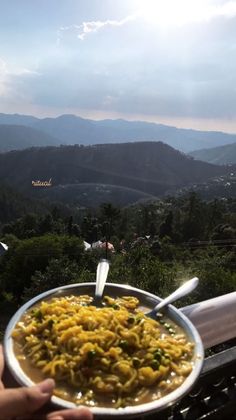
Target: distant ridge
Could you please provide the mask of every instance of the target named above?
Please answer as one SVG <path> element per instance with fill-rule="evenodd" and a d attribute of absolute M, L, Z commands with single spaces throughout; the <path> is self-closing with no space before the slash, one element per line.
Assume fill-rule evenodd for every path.
<path fill-rule="evenodd" d="M 191 152 L 190 155 L 196 159 L 211 163 L 220 165 L 231 164 L 236 164 L 236 143 L 218 147 L 210 149 L 205 149 Z"/>
<path fill-rule="evenodd" d="M 31 116 L 15 114 L 0 114 L 0 124 L 17 125 L 22 125 L 33 128 L 45 133 L 55 140 L 56 138 L 56 143 L 51 140 L 50 144 L 57 145 L 63 144 L 67 145 L 80 144 L 86 145 L 110 143 L 118 143 L 152 141 L 161 141 L 183 152 L 220 146 L 236 142 L 236 134 L 229 134 L 221 132 L 211 131 L 201 131 L 189 129 L 182 129 L 161 124 L 139 121 L 128 121 L 121 119 L 114 120 L 108 119 L 97 121 L 86 119 L 73 115 L 64 115 L 54 118 L 45 118 L 41 119 Z M 39 138 L 36 146 L 44 146 Z M 18 140 L 18 149 L 22 148 Z"/>
<path fill-rule="evenodd" d="M 21 125 L 30 126 L 32 125 L 38 121 L 38 118 L 33 116 L 18 114 L 10 114 L 0 113 L 0 124 L 15 125 Z"/>
<path fill-rule="evenodd" d="M 12 125 L 2 124 L 0 127 L 0 152 L 7 152 L 7 151 L 23 149 L 31 147 L 39 146 L 58 145 L 58 140 L 46 133 L 30 127 L 19 125 Z"/>

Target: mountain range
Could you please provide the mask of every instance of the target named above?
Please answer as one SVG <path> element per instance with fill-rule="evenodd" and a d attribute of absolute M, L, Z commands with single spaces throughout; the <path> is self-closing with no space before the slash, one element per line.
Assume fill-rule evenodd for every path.
<path fill-rule="evenodd" d="M 104 144 L 88 146 L 69 146 L 34 148 L 0 154 L 0 179 L 21 191 L 35 197 L 47 197 L 63 201 L 63 197 L 68 201 L 72 200 L 81 205 L 88 201 L 92 203 L 98 197 L 100 201 L 116 201 L 116 195 L 121 193 L 127 197 L 131 192 L 138 199 L 145 198 L 144 193 L 157 198 L 184 186 L 189 186 L 194 183 L 201 183 L 212 177 L 226 173 L 229 169 L 223 166 L 219 166 L 195 160 L 161 142 L 137 142 L 135 143 L 111 144 Z M 51 184 L 47 187 L 38 187 L 34 185 L 37 181 Z"/>
<path fill-rule="evenodd" d="M 138 121 L 127 121 L 122 119 L 112 120 L 110 119 L 97 121 L 89 119 L 85 119 L 74 115 L 64 115 L 54 118 L 45 118 L 41 119 L 31 116 L 15 114 L 0 114 L 0 151 L 7 151 L 15 149 L 23 149 L 30 146 L 61 145 L 70 145 L 77 144 L 86 145 L 110 143 L 118 143 L 152 141 L 161 141 L 177 149 L 186 153 L 195 150 L 203 149 L 230 144 L 236 142 L 236 134 L 229 134 L 221 132 L 211 131 L 202 131 L 178 128 L 161 124 Z M 20 126 L 31 128 L 26 134 L 26 129 L 21 129 Z M 6 131 L 6 126 L 12 126 L 8 133 Z"/>

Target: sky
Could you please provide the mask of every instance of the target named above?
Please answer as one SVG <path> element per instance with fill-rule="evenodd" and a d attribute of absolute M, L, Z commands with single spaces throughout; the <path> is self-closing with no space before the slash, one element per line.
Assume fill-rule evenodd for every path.
<path fill-rule="evenodd" d="M 98 120 L 106 118 L 149 121 L 182 127 L 206 130 L 214 130 L 236 133 L 236 0 L 0 0 L 0 112 L 33 115 L 40 118 L 71 114 Z"/>

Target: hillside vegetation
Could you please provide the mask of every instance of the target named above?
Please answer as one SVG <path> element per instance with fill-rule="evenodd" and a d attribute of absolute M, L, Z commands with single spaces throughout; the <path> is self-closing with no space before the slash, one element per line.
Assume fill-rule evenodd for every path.
<path fill-rule="evenodd" d="M 234 144 L 229 144 L 224 146 L 216 147 L 215 148 L 199 150 L 191 152 L 188 154 L 190 155 L 196 159 L 214 164 L 222 165 L 229 164 L 236 164 L 236 143 L 232 143 Z"/>
<path fill-rule="evenodd" d="M 29 127 L 18 125 L 5 125 L 1 124 L 0 127 L 0 152 L 5 152 L 13 150 L 19 150 L 24 149 L 35 146 L 39 146 L 58 145 L 58 141 L 52 136 L 40 130 Z"/>
<path fill-rule="evenodd" d="M 104 248 L 85 251 L 83 241 L 91 243 L 105 238 L 114 244 L 115 252 L 107 255 L 111 263 L 109 282 L 129 284 L 164 297 L 185 280 L 198 275 L 200 283 L 196 291 L 180 302 L 180 306 L 234 291 L 236 286 L 235 264 L 236 218 L 236 200 L 216 200 L 206 203 L 193 193 L 178 199 L 169 198 L 163 201 L 158 200 L 149 204 L 143 204 L 120 209 L 109 203 L 105 203 L 95 212 L 77 212 L 74 217 L 64 217 L 58 208 L 43 214 L 27 213 L 22 217 L 0 226 L 0 241 L 8 244 L 9 250 L 0 260 L 0 328 L 23 302 L 48 289 L 72 283 L 94 281 L 98 260 L 106 255 Z"/>
<path fill-rule="evenodd" d="M 209 164 L 204 162 L 195 161 L 191 158 L 161 142 L 141 142 L 133 143 L 87 146 L 72 146 L 36 148 L 0 154 L 0 178 L 12 185 L 16 186 L 22 191 L 34 194 L 38 197 L 40 190 L 32 187 L 32 180 L 52 180 L 52 186 L 46 190 L 49 194 L 52 187 L 62 185 L 92 183 L 118 186 L 132 189 L 156 196 L 162 195 L 169 190 L 173 191 L 178 187 L 184 186 L 204 181 L 211 177 L 227 172 L 228 168 Z"/>
<path fill-rule="evenodd" d="M 1 224 L 6 223 L 24 216 L 26 214 L 33 214 L 43 215 L 54 208 L 56 206 L 60 210 L 61 214 L 65 216 L 69 214 L 73 214 L 73 210 L 71 207 L 70 211 L 67 206 L 57 202 L 49 201 L 41 199 L 40 200 L 31 198 L 20 192 L 18 190 L 0 182 L 0 231 L 1 229 Z"/>

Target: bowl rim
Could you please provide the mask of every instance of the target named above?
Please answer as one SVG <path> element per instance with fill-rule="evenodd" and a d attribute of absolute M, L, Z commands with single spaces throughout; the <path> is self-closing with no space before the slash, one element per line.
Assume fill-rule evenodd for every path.
<path fill-rule="evenodd" d="M 172 405 L 188 393 L 195 383 L 201 372 L 204 359 L 204 350 L 201 338 L 197 330 L 190 320 L 181 312 L 182 311 L 169 304 L 165 311 L 168 317 L 181 326 L 185 332 L 195 344 L 194 351 L 194 357 L 193 370 L 179 387 L 159 399 L 149 402 L 141 404 L 122 408 L 98 407 L 92 407 L 88 406 L 89 410 L 95 415 L 99 417 L 121 417 L 125 416 L 128 418 L 141 416 L 148 413 L 160 411 Z M 25 311 L 38 302 L 54 294 L 77 288 L 88 287 L 95 288 L 95 282 L 87 282 L 83 283 L 76 283 L 51 289 L 38 295 L 31 299 L 19 308 L 9 321 L 4 336 L 3 345 L 6 363 L 12 375 L 20 385 L 27 386 L 36 385 L 24 372 L 15 356 L 13 349 L 13 340 L 11 336 L 13 330 L 16 324 L 20 319 Z M 154 294 L 132 286 L 124 284 L 110 283 L 106 283 L 106 287 L 134 292 L 147 298 L 151 298 L 155 304 L 163 300 Z M 74 403 L 52 395 L 51 402 L 56 406 L 62 408 L 74 408 L 79 406 Z"/>

